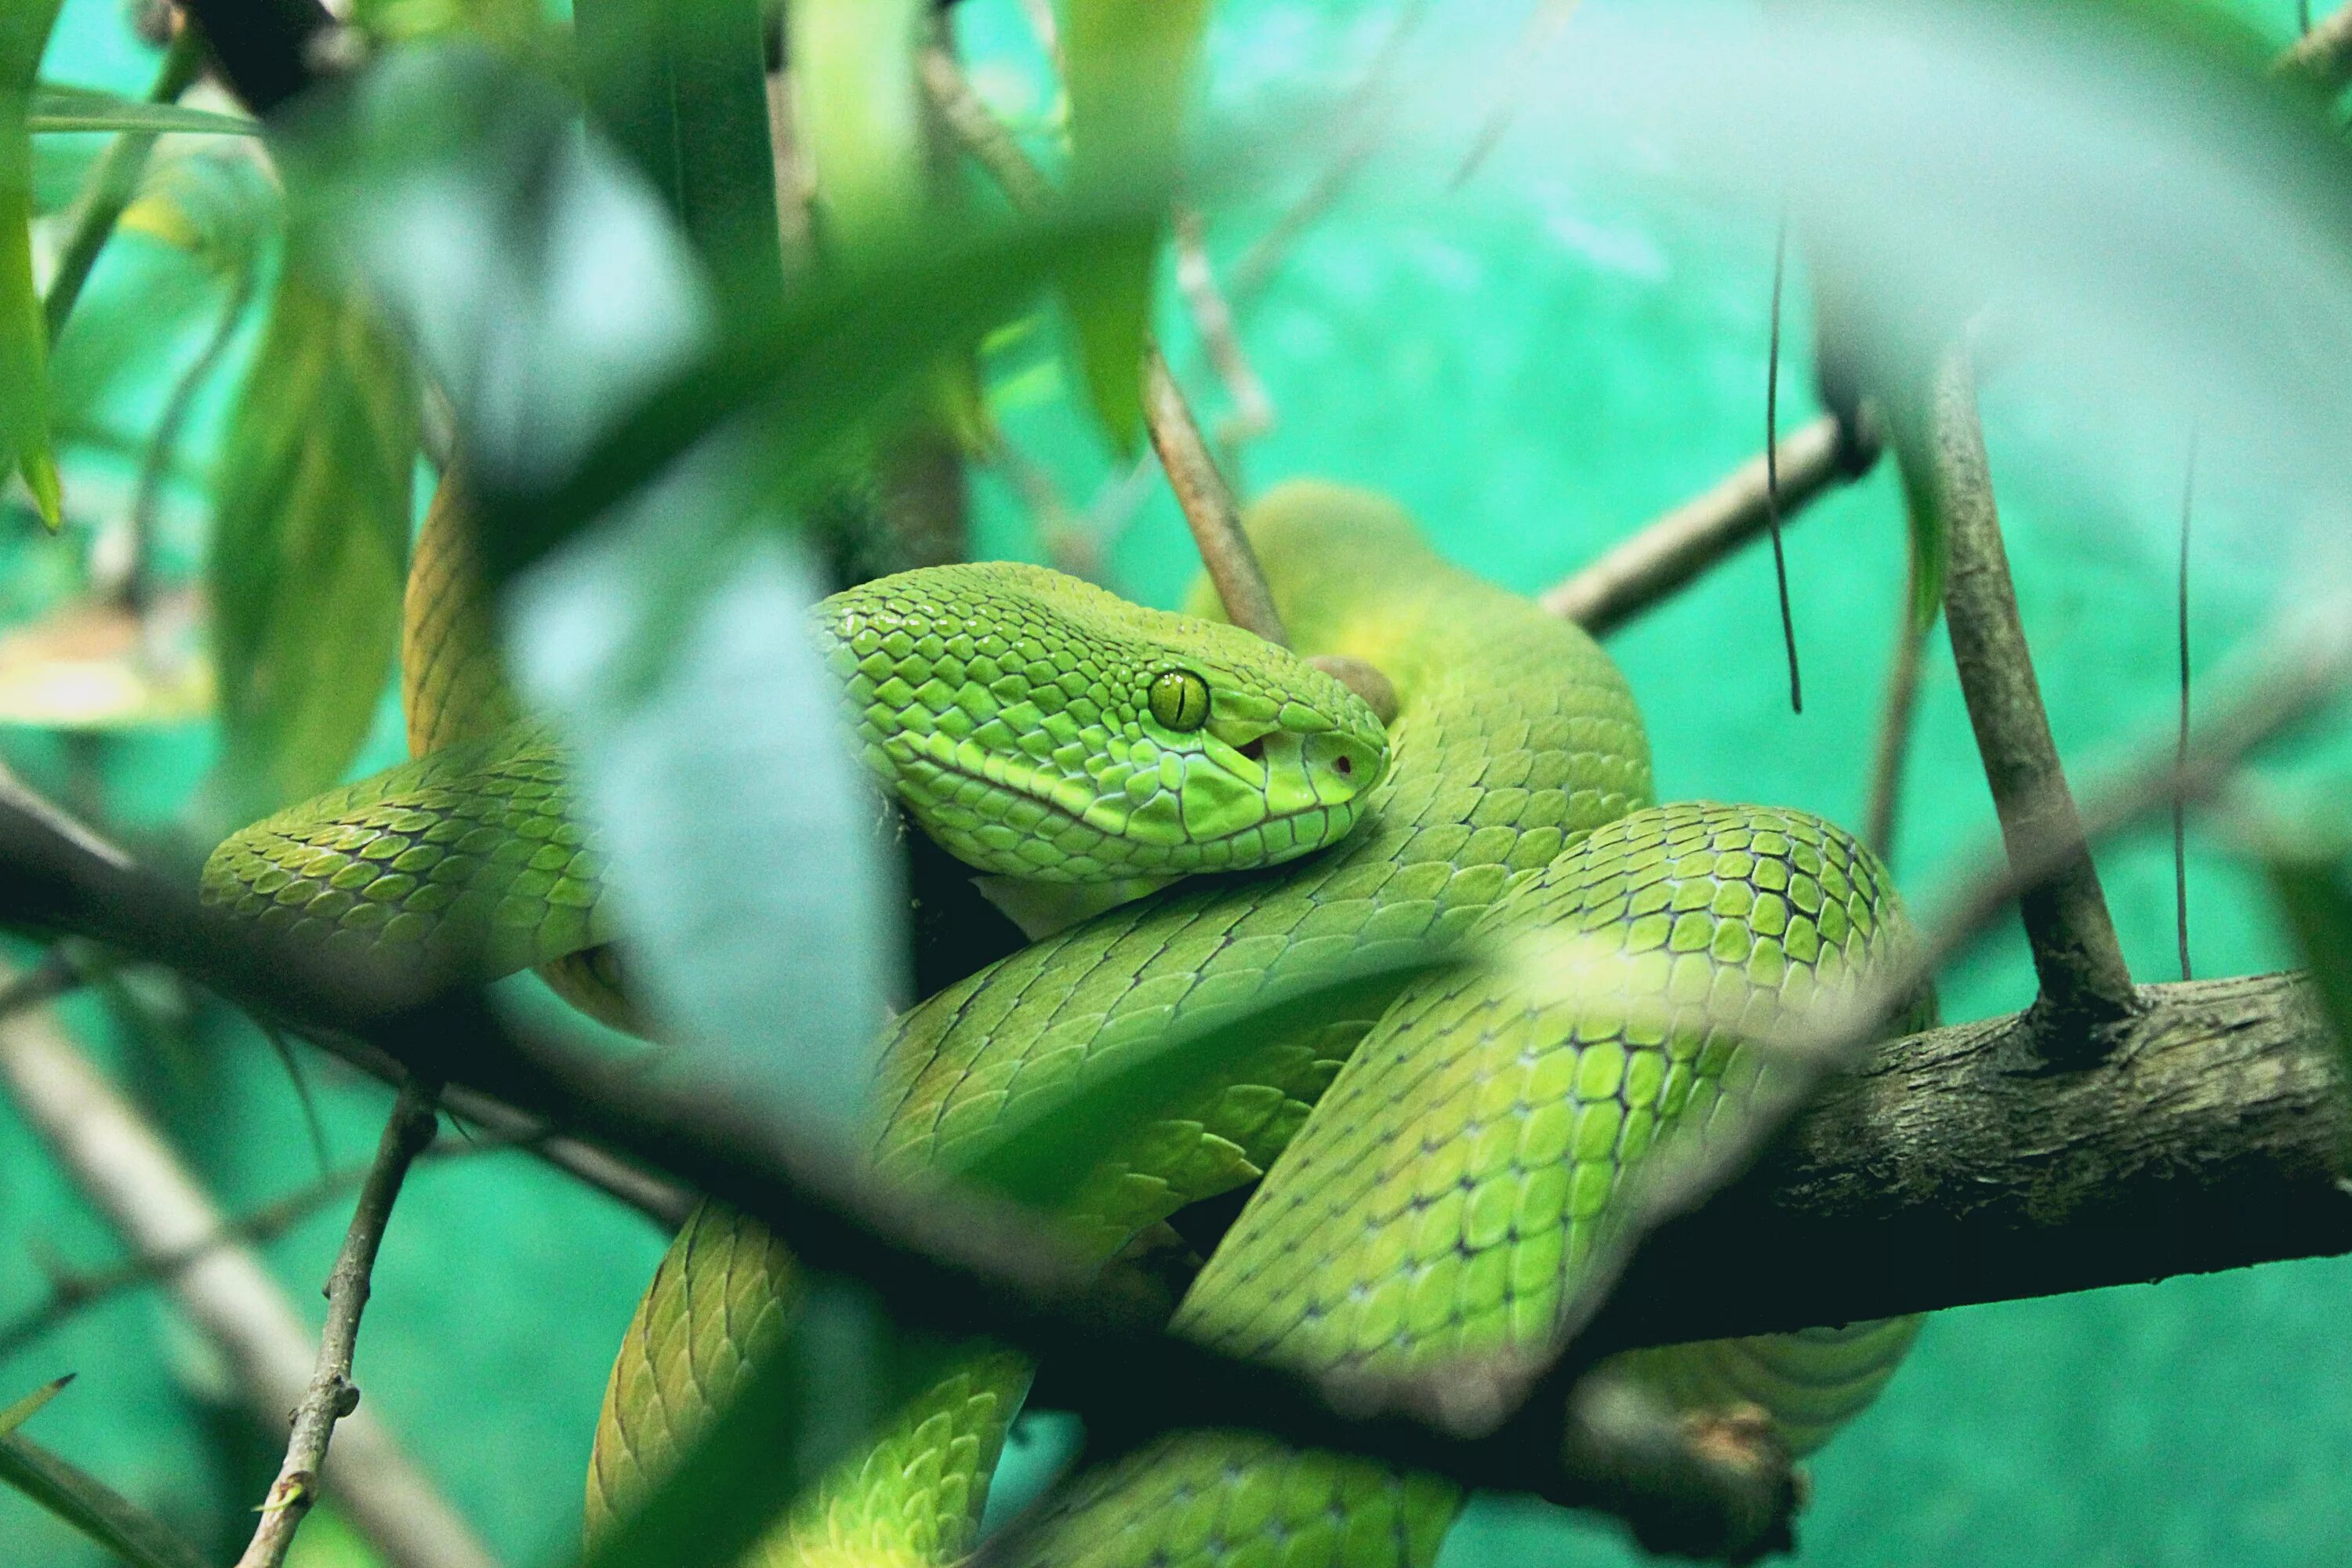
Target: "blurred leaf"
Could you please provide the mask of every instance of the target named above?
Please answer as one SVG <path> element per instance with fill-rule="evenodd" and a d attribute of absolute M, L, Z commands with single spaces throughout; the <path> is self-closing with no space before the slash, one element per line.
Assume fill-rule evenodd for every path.
<path fill-rule="evenodd" d="M 209 1568 L 203 1555 L 163 1523 L 87 1473 L 17 1434 L 0 1435 L 0 1484 L 13 1489 L 134 1568 Z"/>
<path fill-rule="evenodd" d="M 224 767 L 231 808 L 243 821 L 330 786 L 346 771 L 371 726 L 396 648 L 418 439 L 418 392 L 404 353 L 368 307 L 303 255 L 299 243 L 289 254 L 267 331 L 229 434 L 210 570 L 225 738 Z"/>
<path fill-rule="evenodd" d="M 143 614 L 114 601 L 92 598 L 73 601 L 0 636 L 0 722 L 65 731 L 108 731 L 177 722 L 200 718 L 212 710 L 215 691 L 211 663 L 198 639 L 195 595 L 180 590 L 157 595 Z"/>
<path fill-rule="evenodd" d="M 574 0 L 573 17 L 583 90 L 594 122 L 656 190 L 683 227 L 723 295 L 767 305 L 782 289 L 782 263 L 768 110 L 761 0 Z"/>
<path fill-rule="evenodd" d="M 31 95 L 27 123 L 31 132 L 142 132 L 259 136 L 262 129 L 258 120 L 165 103 L 158 103 L 82 88 L 43 85 Z"/>
<path fill-rule="evenodd" d="M 2334 1036 L 2346 1075 L 2352 1078 L 2352 887 L 2347 887 L 2342 860 L 2287 853 L 2272 858 L 2267 870 L 2278 904 L 2305 958 L 2315 995 Z"/>
<path fill-rule="evenodd" d="M 715 456 L 691 463 L 513 585 L 512 666 L 526 694 L 556 716 L 575 749 L 574 797 L 604 851 L 636 1001 L 682 1052 L 675 1066 L 697 1082 L 850 1149 L 872 1078 L 888 987 L 900 970 L 898 899 L 877 835 L 880 800 L 852 755 L 836 679 L 820 663 L 806 626 L 819 590 L 806 552 L 790 537 L 740 535 L 744 495 L 729 463 Z"/>
<path fill-rule="evenodd" d="M 1890 417 L 1889 443 L 1894 451 L 1905 500 L 1911 598 L 1910 612 L 1912 630 L 1922 635 L 1934 625 L 1940 610 L 1949 562 L 1948 529 L 1940 486 L 1936 479 L 1933 453 L 1924 419 Z"/>
<path fill-rule="evenodd" d="M 370 37 L 390 43 L 404 44 L 452 35 L 468 36 L 503 47 L 520 47 L 530 43 L 547 27 L 547 12 L 539 0 L 354 0 L 351 12 L 352 21 Z"/>
<path fill-rule="evenodd" d="M 891 406 L 916 406 L 933 366 L 1015 314 L 1086 246 L 1164 205 L 1165 190 L 1123 187 L 1048 216 L 994 225 L 949 224 L 877 260 L 854 279 L 824 279 L 770 315 L 718 333 L 690 259 L 659 206 L 567 118 L 562 102 L 531 79 L 477 51 L 426 46 L 386 56 L 340 109 L 282 148 L 289 182 L 420 348 L 425 370 L 450 393 L 481 519 L 484 565 L 495 583 L 529 564 L 726 426 L 753 497 L 790 500 L 837 468 L 845 451 Z"/>
<path fill-rule="evenodd" d="M 811 171 L 820 243 L 833 263 L 856 266 L 864 258 L 907 245 L 919 232 L 928 207 L 930 168 L 924 100 L 914 61 L 931 7 L 928 0 L 797 0 L 786 12 L 797 146 Z"/>
<path fill-rule="evenodd" d="M 32 208 L 30 142 L 26 115 L 39 61 L 62 0 L 10 0 L 0 7 L 0 463 L 17 468 L 27 483 L 41 516 L 52 530 L 60 525 L 62 500 L 49 435 L 47 388 L 47 331 L 33 278 L 30 244 Z"/>
<path fill-rule="evenodd" d="M 0 1411 L 0 1437 L 12 1433 L 71 1384 L 74 1374 L 68 1373 L 53 1380 Z"/>
<path fill-rule="evenodd" d="M 1191 84 L 1208 24 L 1209 0 L 1063 0 L 1062 44 L 1068 93 L 1072 193 L 1082 200 L 1111 189 L 1167 188 L 1174 181 Z M 1139 444 L 1143 426 L 1142 360 L 1150 328 L 1153 279 L 1166 215 L 1155 211 L 1149 218 L 1109 235 L 1074 261 L 1064 284 L 1092 407 L 1118 449 L 1130 455 Z"/>
<path fill-rule="evenodd" d="M 141 234 L 187 253 L 209 270 L 223 277 L 240 274 L 252 266 L 264 241 L 277 231 L 278 195 L 258 163 L 251 157 L 201 153 L 167 160 L 152 166 L 140 190 L 117 224 L 119 231 Z"/>
<path fill-rule="evenodd" d="M 1375 1016 L 1410 983 L 1475 962 L 1451 946 L 1408 945 L 1383 949 L 1376 959 L 1339 969 L 1309 988 L 1267 1006 L 1215 1014 L 1177 1025 L 1156 1037 L 1089 1064 L 1064 1089 L 1042 1091 L 1008 1108 L 983 1139 L 961 1147 L 944 1167 L 1017 1202 L 1051 1210 L 1074 1193 L 1095 1170 L 1102 1155 L 1147 1123 L 1170 1114 L 1194 1086 L 1215 1079 L 1217 1066 L 1242 1058 L 1270 1037 L 1304 1028 L 1323 1018 Z"/>

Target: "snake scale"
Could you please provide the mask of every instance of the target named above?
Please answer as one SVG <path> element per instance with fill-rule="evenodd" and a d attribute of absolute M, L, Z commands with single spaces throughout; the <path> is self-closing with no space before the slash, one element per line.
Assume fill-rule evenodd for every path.
<path fill-rule="evenodd" d="M 1445 942 L 1572 938 L 1615 959 L 1622 995 L 1567 994 L 1528 966 L 1438 971 L 1338 1016 L 1272 1028 L 1103 1156 L 1057 1220 L 1104 1263 L 1167 1242 L 1187 1206 L 1255 1187 L 1176 1309 L 1177 1329 L 1233 1349 L 1311 1368 L 1423 1369 L 1545 1338 L 1626 1172 L 1671 1128 L 1701 1128 L 1760 1071 L 1724 1028 L 1758 1029 L 1817 986 L 1851 984 L 1908 940 L 1886 873 L 1851 835 L 1793 810 L 1653 802 L 1647 743 L 1628 688 L 1590 637 L 1437 558 L 1401 510 L 1367 492 L 1297 481 L 1252 509 L 1250 532 L 1300 654 L 1348 655 L 1380 668 L 1398 693 L 1391 723 L 1302 658 L 1197 615 L 1145 611 L 1041 568 L 932 567 L 855 588 L 818 606 L 815 636 L 844 680 L 865 755 L 932 836 L 981 869 L 1070 881 L 1201 872 L 1037 942 L 915 1005 L 892 1024 L 875 1100 L 877 1163 L 886 1175 L 950 1166 L 1007 1114 L 1175 1024 L 1238 1016 L 1308 990 L 1339 962 Z M 254 826 L 223 845 L 206 868 L 205 894 L 258 920 L 507 969 L 537 963 L 565 995 L 620 1020 L 594 845 L 563 815 L 561 750 L 505 689 L 453 502 L 428 518 L 412 571 L 404 667 L 413 762 Z M 1117 1568 L 1427 1568 L 1463 1500 L 1449 1483 L 1230 1434 L 1181 1434 L 1077 1480 L 1033 1535 L 1034 1561 Z M 683 1227 L 641 1303 L 614 1364 L 587 1482 L 591 1530 L 647 1484 L 755 1360 L 792 1331 L 798 1294 L 784 1246 L 744 1218 L 706 1206 Z M 1005 1349 L 977 1344 L 947 1355 L 937 1376 L 765 1539 L 760 1563 L 944 1564 L 971 1550 L 991 1476 L 1033 1369 Z M 1801 1453 L 1874 1398 L 1916 1331 L 1902 1320 L 1634 1353 L 1624 1368 L 1682 1409 L 1762 1405 Z"/>

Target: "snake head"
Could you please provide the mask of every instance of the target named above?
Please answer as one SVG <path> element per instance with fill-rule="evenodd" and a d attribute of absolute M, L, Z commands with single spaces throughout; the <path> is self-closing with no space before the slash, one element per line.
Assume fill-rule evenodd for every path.
<path fill-rule="evenodd" d="M 958 858 L 985 872 L 1051 881 L 1085 882 L 1270 866 L 1336 842 L 1354 826 L 1388 763 L 1387 736 L 1370 706 L 1333 678 L 1245 631 L 1131 605 L 1091 584 L 1046 569 L 1006 563 L 923 568 L 860 585 L 818 605 L 817 637 L 844 686 L 865 759 L 929 835 Z"/>

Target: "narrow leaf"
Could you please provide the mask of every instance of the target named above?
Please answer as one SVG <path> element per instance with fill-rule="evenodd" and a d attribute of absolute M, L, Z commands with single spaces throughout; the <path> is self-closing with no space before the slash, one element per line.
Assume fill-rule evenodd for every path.
<path fill-rule="evenodd" d="M 44 85 L 32 94 L 26 125 L 33 133 L 81 132 L 116 132 L 204 134 L 251 137 L 261 134 L 260 121 L 251 118 L 129 98 L 93 89 Z"/>
<path fill-rule="evenodd" d="M 2305 958 L 2315 997 L 2334 1036 L 2347 1077 L 2352 1079 L 2352 894 L 2337 863 L 2315 858 L 2284 855 L 2272 858 L 2267 870 L 2278 904 Z"/>
<path fill-rule="evenodd" d="M 231 430 L 211 563 L 229 804 L 242 821 L 332 785 L 348 768 L 369 729 L 391 668 L 397 640 L 418 437 L 417 392 L 404 350 L 370 311 L 297 247 L 289 256 L 267 331 Z"/>
<path fill-rule="evenodd" d="M 1072 193 L 1082 200 L 1108 190 L 1172 187 L 1192 81 L 1206 32 L 1209 0 L 1063 0 L 1062 41 L 1067 88 Z M 1124 453 L 1138 447 L 1143 426 L 1142 359 L 1149 334 L 1154 274 L 1165 222 L 1160 213 L 1103 238 L 1070 268 L 1064 285 L 1092 408 L 1113 442 Z"/>
<path fill-rule="evenodd" d="M 927 205 L 929 163 L 923 101 L 914 56 L 930 6 L 928 0 L 799 0 L 787 10 L 796 138 L 812 171 L 821 243 L 831 262 L 854 266 L 914 237 Z"/>
<path fill-rule="evenodd" d="M 31 256 L 31 152 L 26 111 L 38 65 L 62 0 L 11 0 L 0 7 L 0 465 L 15 468 L 24 477 L 44 521 L 54 530 L 62 521 L 62 497 L 50 440 L 47 387 L 47 331 L 33 276 Z"/>
<path fill-rule="evenodd" d="M 950 1171 L 1019 1202 L 1051 1210 L 1079 1187 L 1107 1149 L 1115 1148 L 1146 1123 L 1171 1113 L 1192 1087 L 1214 1080 L 1219 1065 L 1240 1059 L 1267 1037 L 1327 1018 L 1374 1016 L 1412 982 L 1474 962 L 1455 952 L 1423 946 L 1388 950 L 1376 961 L 1347 968 L 1272 1005 L 1208 1017 L 1172 1027 L 1152 1041 L 1126 1049 L 1076 1075 L 1066 1089 L 1042 1092 L 1008 1109 L 987 1136 L 953 1159 Z"/>
<path fill-rule="evenodd" d="M 73 1379 L 74 1374 L 68 1373 L 47 1384 L 4 1409 L 0 1409 L 0 1437 L 13 1432 L 61 1392 Z"/>
<path fill-rule="evenodd" d="M 1884 402 L 1890 446 L 1895 458 L 1905 501 L 1911 592 L 1910 616 L 1913 632 L 1925 635 L 1940 613 L 1949 559 L 1948 513 L 1937 467 L 1923 393 L 1918 396 L 1889 395 Z"/>
<path fill-rule="evenodd" d="M 760 0 L 575 0 L 573 17 L 584 93 L 593 121 L 655 188 L 687 233 L 723 295 L 767 302 L 782 285 Z"/>
<path fill-rule="evenodd" d="M 133 1568 L 210 1568 L 203 1555 L 158 1520 L 75 1466 L 21 1436 L 0 1436 L 0 1483 L 19 1492 Z"/>

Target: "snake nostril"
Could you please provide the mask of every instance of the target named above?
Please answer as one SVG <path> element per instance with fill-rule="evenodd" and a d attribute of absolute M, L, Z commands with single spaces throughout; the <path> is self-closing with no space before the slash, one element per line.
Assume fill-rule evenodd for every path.
<path fill-rule="evenodd" d="M 1354 769 L 1351 758 L 1343 753 L 1336 758 L 1333 765 L 1337 773 L 1343 777 L 1352 776 Z"/>

